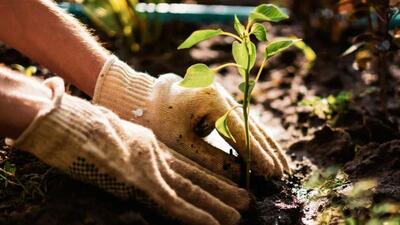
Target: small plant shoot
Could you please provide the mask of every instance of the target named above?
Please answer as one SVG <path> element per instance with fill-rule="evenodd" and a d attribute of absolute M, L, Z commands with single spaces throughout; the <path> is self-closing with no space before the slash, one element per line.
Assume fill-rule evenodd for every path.
<path fill-rule="evenodd" d="M 246 185 L 249 189 L 250 177 L 250 167 L 251 163 L 250 152 L 250 134 L 249 123 L 250 101 L 252 92 L 261 74 L 263 69 L 270 58 L 294 45 L 301 40 L 294 38 L 278 38 L 274 40 L 268 41 L 267 36 L 267 30 L 261 22 L 278 22 L 289 18 L 280 8 L 272 4 L 263 4 L 256 7 L 249 15 L 246 25 L 243 25 L 235 15 L 233 23 L 236 34 L 224 31 L 220 29 L 211 29 L 194 31 L 177 49 L 184 49 L 192 47 L 202 41 L 221 35 L 229 36 L 233 38 L 232 47 L 232 54 L 234 62 L 227 63 L 215 68 L 209 68 L 204 64 L 196 64 L 189 67 L 180 85 L 187 88 L 197 88 L 206 87 L 212 84 L 214 80 L 214 75 L 221 69 L 230 66 L 235 66 L 243 79 L 243 81 L 239 86 L 240 91 L 244 93 L 244 99 L 243 104 L 238 107 L 242 108 L 243 114 L 246 149 L 247 154 L 246 161 Z M 216 121 L 215 126 L 218 132 L 225 137 L 235 141 L 229 129 L 228 124 L 229 114 L 235 108 L 232 108 Z M 256 61 L 257 51 L 255 43 L 250 39 L 253 35 L 258 41 L 263 42 L 267 41 L 262 57 L 263 61 L 256 74 L 252 75 L 252 71 Z"/>

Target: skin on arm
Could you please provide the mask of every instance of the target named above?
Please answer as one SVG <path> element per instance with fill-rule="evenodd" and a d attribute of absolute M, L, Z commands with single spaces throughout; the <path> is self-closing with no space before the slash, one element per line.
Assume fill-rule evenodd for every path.
<path fill-rule="evenodd" d="M 90 34 L 80 22 L 59 8 L 51 0 L 0 0 L 0 14 L 2 19 L 0 19 L 0 41 L 18 50 L 35 61 L 43 65 L 80 89 L 92 97 L 98 74 L 110 54 Z"/>
<path fill-rule="evenodd" d="M 36 116 L 39 111 L 43 108 L 51 105 L 52 90 L 38 81 L 29 78 L 19 73 L 2 66 L 0 66 L 0 137 L 10 137 L 15 139 L 26 129 Z"/>

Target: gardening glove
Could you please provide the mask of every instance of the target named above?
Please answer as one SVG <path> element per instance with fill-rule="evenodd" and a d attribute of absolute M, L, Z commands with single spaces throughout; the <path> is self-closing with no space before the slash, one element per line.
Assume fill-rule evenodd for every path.
<path fill-rule="evenodd" d="M 157 205 L 169 216 L 188 224 L 200 224 L 204 225 L 213 224 L 229 225 L 239 223 L 240 215 L 237 210 L 246 209 L 249 203 L 249 198 L 246 191 L 219 179 L 183 157 L 179 155 L 157 140 L 152 132 L 147 128 L 121 119 L 109 110 L 99 106 L 95 106 L 84 100 L 65 94 L 63 81 L 59 78 L 54 78 L 44 82 L 53 90 L 53 104 L 40 111 L 34 120 L 17 140 L 11 140 L 11 144 L 33 154 L 46 163 L 68 173 L 73 177 L 83 181 L 97 185 L 107 191 L 124 198 L 134 198 L 149 202 L 149 205 Z"/>
<path fill-rule="evenodd" d="M 99 75 L 94 92 L 93 102 L 104 106 L 112 110 L 125 119 L 135 122 L 151 129 L 162 142 L 187 157 L 212 171 L 233 179 L 237 173 L 237 163 L 233 157 L 205 142 L 202 138 L 207 135 L 213 130 L 215 121 L 233 107 L 239 105 L 220 84 L 215 83 L 205 88 L 184 88 L 179 85 L 181 79 L 178 75 L 169 74 L 163 75 L 156 79 L 144 73 L 136 72 L 126 64 L 113 56 L 105 64 Z M 279 146 L 267 133 L 261 124 L 250 118 L 251 145 L 250 150 L 251 166 L 252 172 L 259 175 L 274 176 L 281 176 L 284 171 L 289 171 L 288 163 L 282 150 Z M 247 155 L 245 142 L 244 125 L 241 109 L 238 107 L 228 115 L 228 126 L 235 140 L 225 138 L 227 142 L 236 149 L 243 158 L 247 161 Z"/>

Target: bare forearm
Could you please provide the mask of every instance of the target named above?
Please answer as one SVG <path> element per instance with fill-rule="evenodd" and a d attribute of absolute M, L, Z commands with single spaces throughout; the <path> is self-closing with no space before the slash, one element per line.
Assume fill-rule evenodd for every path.
<path fill-rule="evenodd" d="M 52 93 L 50 89 L 41 83 L 9 69 L 4 67 L 0 66 L 0 137 L 6 137 L 16 138 L 24 131 L 35 117 L 39 110 L 49 104 L 51 104 L 51 99 Z"/>
<path fill-rule="evenodd" d="M 76 19 L 56 7 L 51 1 L 45 0 L 0 0 L 0 14 L 2 19 L 0 19 L 0 41 L 18 50 L 32 59 L 47 67 L 88 94 L 92 96 L 97 77 L 109 53 L 103 48 L 96 41 Z"/>

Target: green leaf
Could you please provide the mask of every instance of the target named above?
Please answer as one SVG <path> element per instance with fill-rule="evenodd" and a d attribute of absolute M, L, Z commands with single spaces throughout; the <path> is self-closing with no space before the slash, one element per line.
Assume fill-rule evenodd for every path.
<path fill-rule="evenodd" d="M 206 29 L 208 30 L 201 30 L 193 32 L 178 48 L 179 49 L 184 49 L 189 48 L 196 44 L 200 42 L 211 38 L 219 35 L 223 33 L 224 32 L 220 29 L 215 30 L 211 29 Z"/>
<path fill-rule="evenodd" d="M 244 42 L 240 43 L 238 41 L 234 41 L 232 45 L 232 52 L 234 59 L 237 64 L 241 66 L 241 68 L 238 68 L 239 72 L 242 76 L 245 76 L 246 70 L 248 66 L 249 58 L 250 60 L 249 67 L 250 65 L 249 71 L 251 70 L 255 63 L 256 55 L 256 48 L 253 42 L 248 42 L 248 46 L 246 49 L 246 45 Z M 248 52 L 247 48 L 248 50 L 249 48 L 250 52 Z"/>
<path fill-rule="evenodd" d="M 180 82 L 180 86 L 188 88 L 197 88 L 206 87 L 212 84 L 214 80 L 214 73 L 207 65 L 203 64 L 194 64 L 187 69 L 184 79 Z"/>
<path fill-rule="evenodd" d="M 253 42 L 249 42 L 248 41 L 247 46 L 249 50 L 250 60 L 250 66 L 249 70 L 251 70 L 255 64 L 256 58 L 256 50 L 257 52 L 255 44 Z"/>
<path fill-rule="evenodd" d="M 264 26 L 262 24 L 258 23 L 254 23 L 251 28 L 251 29 L 250 33 L 255 35 L 254 36 L 260 41 L 267 41 L 266 30 Z"/>
<path fill-rule="evenodd" d="M 295 43 L 294 45 L 302 51 L 305 57 L 308 62 L 312 62 L 316 60 L 317 56 L 314 50 L 303 41 L 300 40 L 296 42 Z"/>
<path fill-rule="evenodd" d="M 248 100 L 252 99 L 251 98 L 251 94 L 255 86 L 255 81 L 251 80 L 249 82 L 248 96 Z M 245 93 L 245 88 L 246 84 L 247 83 L 243 82 L 239 84 L 239 90 L 243 93 Z"/>
<path fill-rule="evenodd" d="M 254 80 L 250 80 L 249 83 L 249 91 L 248 89 L 249 95 L 249 99 L 250 97 L 250 96 L 253 90 L 255 85 L 255 81 Z M 245 88 L 246 84 L 247 83 L 243 82 L 239 84 L 239 90 L 243 92 L 244 94 L 245 92 Z"/>
<path fill-rule="evenodd" d="M 294 44 L 294 45 L 302 51 L 307 61 L 305 65 L 305 68 L 307 68 L 307 70 L 311 69 L 314 63 L 317 58 L 317 56 L 314 50 L 303 41 L 299 41 Z"/>
<path fill-rule="evenodd" d="M 247 51 L 245 45 L 242 43 L 237 42 L 239 41 L 234 41 L 232 44 L 232 54 L 236 63 L 242 67 L 243 68 L 238 68 L 240 74 L 243 76 L 245 75 L 245 68 L 247 68 Z"/>
<path fill-rule="evenodd" d="M 278 7 L 272 4 L 263 4 L 259 6 L 258 6 L 251 12 L 250 17 L 249 15 L 250 20 L 256 20 L 265 21 L 278 22 L 282 20 L 287 19 L 289 18 L 287 14 L 286 14 Z"/>
<path fill-rule="evenodd" d="M 242 37 L 244 33 L 245 29 L 245 28 L 240 22 L 236 15 L 234 17 L 234 27 L 239 36 Z"/>
<path fill-rule="evenodd" d="M 285 50 L 297 42 L 301 40 L 301 39 L 282 38 L 278 38 L 280 39 L 276 39 L 268 43 L 265 51 L 265 55 L 268 59 L 269 58 Z"/>
<path fill-rule="evenodd" d="M 227 138 L 232 139 L 235 143 L 235 140 L 229 129 L 228 124 L 228 117 L 229 113 L 235 108 L 232 108 L 221 117 L 217 119 L 217 120 L 215 123 L 215 127 L 218 132 Z"/>
<path fill-rule="evenodd" d="M 109 1 L 86 1 L 82 4 L 84 13 L 94 24 L 109 36 L 113 37 L 117 35 L 122 33 L 122 25 L 119 20 L 117 12 L 114 12 L 113 8 Z"/>

